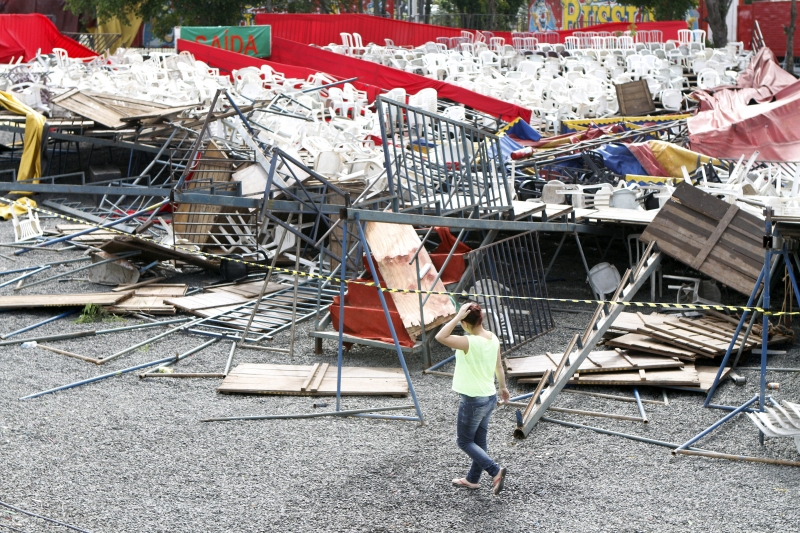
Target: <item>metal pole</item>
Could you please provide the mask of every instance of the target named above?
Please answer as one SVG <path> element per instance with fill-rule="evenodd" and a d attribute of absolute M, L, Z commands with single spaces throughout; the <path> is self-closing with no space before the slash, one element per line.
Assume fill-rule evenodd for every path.
<path fill-rule="evenodd" d="M 53 276 L 24 285 L 13 288 L 16 291 L 35 286 L 52 280 L 72 274 L 98 266 L 123 259 L 139 255 L 142 251 L 135 251 L 133 252 L 127 252 L 113 258 L 104 260 L 77 268 L 69 271 L 60 273 Z"/>
<path fill-rule="evenodd" d="M 238 343 L 239 345 L 243 344 L 251 326 L 260 305 L 261 300 L 266 292 L 270 280 L 282 248 L 285 237 L 288 232 L 284 230 L 282 234 L 271 263 L 266 275 L 259 295 L 254 304 L 253 309 L 243 333 Z M 291 224 L 292 215 L 290 214 L 287 220 L 287 224 Z"/>
<path fill-rule="evenodd" d="M 600 433 L 613 436 L 617 436 L 645 443 L 657 445 L 672 448 L 676 448 L 680 445 L 673 443 L 627 434 L 580 424 L 554 419 L 547 417 L 542 417 L 541 420 L 577 429 L 586 429 Z M 700 451 L 695 448 L 690 448 L 694 451 Z"/>
<path fill-rule="evenodd" d="M 227 376 L 230 370 L 235 352 L 237 347 L 237 343 L 235 340 L 232 344 L 227 361 L 225 367 L 223 374 Z"/>
<path fill-rule="evenodd" d="M 340 411 L 341 407 L 341 379 L 343 360 L 343 337 L 345 305 L 347 246 L 348 232 L 347 221 L 342 226 L 342 231 L 340 273 L 340 285 L 339 296 L 340 300 L 339 309 L 339 319 L 338 330 L 339 334 L 337 354 L 337 377 L 336 400 L 336 412 Z M 377 276 L 374 278 L 379 285 Z"/>
<path fill-rule="evenodd" d="M 423 370 L 423 373 L 428 373 L 432 371 L 436 370 L 441 367 L 454 360 L 456 355 L 452 355 L 442 361 Z"/>
<path fill-rule="evenodd" d="M 299 282 L 299 277 L 301 245 L 300 239 L 296 239 L 295 264 L 295 271 L 293 291 L 292 312 L 292 321 L 290 329 L 290 340 L 289 353 L 291 359 L 294 355 L 295 335 L 297 312 L 297 305 Z"/>
<path fill-rule="evenodd" d="M 688 449 L 693 444 L 726 422 L 747 409 L 750 405 L 760 399 L 758 394 L 744 404 L 713 424 L 702 432 L 683 444 L 673 451 L 673 455 L 681 450 Z"/>
<path fill-rule="evenodd" d="M 189 327 L 205 319 L 199 318 L 192 321 L 191 322 L 169 330 L 125 349 L 102 359 L 102 363 L 106 363 L 128 353 L 129 353 L 143 346 L 160 339 L 184 328 Z"/>
<path fill-rule="evenodd" d="M 634 387 L 633 390 L 634 395 L 638 409 L 639 409 L 640 415 L 644 423 L 648 423 L 648 421 L 645 410 L 643 405 L 637 388 Z"/>
<path fill-rule="evenodd" d="M 31 248 L 21 249 L 14 252 L 15 255 L 20 255 L 28 252 L 32 249 L 37 249 L 61 242 L 73 239 L 79 236 L 91 233 L 98 230 L 111 227 L 135 218 L 155 209 L 156 211 L 169 202 L 169 198 L 163 201 L 132 214 L 116 220 L 112 221 L 71 234 L 51 239 L 35 245 Z"/>
<path fill-rule="evenodd" d="M 35 267 L 35 269 L 27 273 L 12 279 L 0 284 L 0 288 L 10 285 L 18 281 L 21 281 L 25 279 L 41 272 L 52 267 L 48 265 L 46 265 L 39 267 Z"/>
<path fill-rule="evenodd" d="M 743 327 L 747 317 L 748 311 L 743 311 L 737 327 L 732 336 L 729 346 L 723 359 L 713 382 L 706 396 L 704 403 L 704 407 L 708 406 L 719 383 L 722 375 Z M 751 308 L 754 302 L 760 284 L 765 277 L 765 271 L 769 270 L 769 265 L 764 265 L 761 270 L 755 284 L 747 303 L 746 307 Z"/>
<path fill-rule="evenodd" d="M 402 350 L 400 346 L 396 331 L 387 305 L 382 287 L 378 286 L 378 293 L 391 334 L 400 363 L 406 377 L 409 388 L 420 423 L 424 423 L 423 414 L 419 405 Z M 374 280 L 378 280 L 378 274 L 371 256 L 371 252 L 360 220 L 356 214 L 356 225 L 358 229 L 360 239 L 363 245 L 369 268 Z"/>
<path fill-rule="evenodd" d="M 266 420 L 289 419 L 315 418 L 329 416 L 341 416 L 345 417 L 360 414 L 385 411 L 409 409 L 414 409 L 415 405 L 407 405 L 394 407 L 371 408 L 352 410 L 300 414 L 274 415 L 265 415 L 232 417 L 223 417 L 202 419 L 201 422 L 229 421 L 250 420 Z"/>
<path fill-rule="evenodd" d="M 175 355 L 165 358 L 105 374 L 66 385 L 58 387 L 19 398 L 19 400 L 26 400 L 39 397 L 48 394 L 73 388 L 123 374 L 135 371 L 144 368 L 155 366 L 175 359 Z"/>
<path fill-rule="evenodd" d="M 39 327 L 73 314 L 77 312 L 77 308 L 69 311 L 65 312 L 53 317 L 46 319 L 31 325 L 3 335 L 0 335 L 0 339 L 6 339 L 15 335 L 26 332 Z"/>

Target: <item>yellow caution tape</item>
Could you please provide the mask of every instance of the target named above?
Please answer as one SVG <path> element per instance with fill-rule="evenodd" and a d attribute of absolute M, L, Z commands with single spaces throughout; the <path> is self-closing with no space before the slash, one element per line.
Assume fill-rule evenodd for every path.
<path fill-rule="evenodd" d="M 644 308 L 664 308 L 694 310 L 738 311 L 756 312 L 770 316 L 787 316 L 800 315 L 800 311 L 792 312 L 774 312 L 758 307 L 722 305 L 666 303 L 619 301 L 522 296 L 485 294 L 464 292 L 454 293 L 454 292 L 411 289 L 388 288 L 380 287 L 377 283 L 351 280 L 343 280 L 339 278 L 304 272 L 278 267 L 271 267 L 263 264 L 195 250 L 184 246 L 174 245 L 173 248 L 213 259 L 223 260 L 299 277 L 333 282 L 339 284 L 354 284 L 377 288 L 383 292 L 390 293 L 428 295 L 437 295 L 468 298 L 483 297 L 490 297 L 511 300 L 541 301 L 565 303 L 620 305 Z M 115 233 L 159 245 L 155 240 L 139 235 L 127 233 L 112 227 L 104 227 L 73 217 L 36 207 L 35 211 L 73 222 Z M 162 204 L 157 204 L 140 210 L 145 211 L 159 208 Z M 6 198 L 0 198 L 0 201 L 9 202 Z"/>

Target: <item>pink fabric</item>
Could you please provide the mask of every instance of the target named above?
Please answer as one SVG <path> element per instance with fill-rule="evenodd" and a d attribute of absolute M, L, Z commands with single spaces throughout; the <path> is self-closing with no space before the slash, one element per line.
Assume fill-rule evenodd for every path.
<path fill-rule="evenodd" d="M 45 54 L 52 53 L 54 47 L 65 49 L 71 58 L 86 58 L 95 57 L 99 55 L 75 41 L 61 34 L 52 22 L 46 16 L 39 14 L 19 15 L 9 14 L 0 16 L 0 57 L 8 58 L 24 50 L 24 61 L 28 61 L 34 58 L 39 51 Z"/>
<path fill-rule="evenodd" d="M 273 46 L 271 60 L 290 65 L 300 66 L 328 73 L 341 78 L 358 77 L 359 81 L 388 90 L 397 87 L 404 87 L 408 94 L 415 94 L 425 88 L 433 88 L 437 90 L 438 97 L 452 100 L 509 122 L 518 117 L 529 123 L 531 115 L 531 110 L 487 96 L 444 82 L 428 78 L 389 67 L 302 44 L 273 36 Z"/>
<path fill-rule="evenodd" d="M 728 86 L 718 87 L 710 91 L 701 90 L 694 92 L 692 96 L 701 102 L 700 110 L 705 111 L 716 107 L 716 100 L 735 100 L 746 106 L 751 100 L 759 103 L 770 102 L 777 93 L 795 83 L 797 79 L 780 67 L 771 49 L 764 47 L 753 58 L 745 71 L 739 75 L 736 86 Z"/>
<path fill-rule="evenodd" d="M 713 95 L 694 93 L 701 96 L 701 112 L 687 120 L 691 149 L 710 156 L 728 158 L 750 157 L 757 149 L 760 153 L 758 160 L 773 160 L 796 161 L 800 160 L 800 105 L 800 82 L 780 68 L 773 53 L 767 48 L 763 48 L 753 59 L 745 72 L 741 75 L 736 89 L 724 89 L 716 91 Z M 760 103 L 747 105 L 752 99 Z"/>

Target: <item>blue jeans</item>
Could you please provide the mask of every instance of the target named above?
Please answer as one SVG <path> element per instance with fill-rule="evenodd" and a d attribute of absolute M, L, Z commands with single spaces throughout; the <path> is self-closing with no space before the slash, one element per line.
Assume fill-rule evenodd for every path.
<path fill-rule="evenodd" d="M 465 479 L 471 483 L 478 483 L 481 475 L 484 470 L 493 477 L 499 473 L 500 467 L 488 456 L 487 441 L 487 436 L 489 421 L 497 401 L 496 395 L 485 397 L 471 397 L 462 394 L 459 406 L 457 424 L 457 443 L 460 449 L 466 453 L 472 460 L 472 465 Z"/>

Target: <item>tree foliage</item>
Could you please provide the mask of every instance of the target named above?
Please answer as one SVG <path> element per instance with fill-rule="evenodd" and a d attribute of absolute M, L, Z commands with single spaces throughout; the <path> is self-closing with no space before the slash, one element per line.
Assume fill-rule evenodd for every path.
<path fill-rule="evenodd" d="M 698 0 L 618 0 L 618 4 L 629 5 L 652 10 L 655 20 L 661 21 L 674 20 L 685 20 L 686 13 L 691 9 L 698 7 Z"/>
<path fill-rule="evenodd" d="M 75 14 L 86 13 L 94 13 L 98 20 L 106 20 L 116 17 L 123 21 L 127 21 L 136 16 L 153 23 L 153 30 L 158 34 L 166 34 L 175 26 L 187 25 L 200 26 L 233 25 L 238 23 L 246 5 L 252 4 L 252 0 L 66 0 L 66 7 Z"/>
<path fill-rule="evenodd" d="M 507 15 L 517 15 L 521 8 L 528 5 L 528 0 L 441 0 L 437 3 L 443 11 L 451 13 L 461 13 L 477 15 L 484 14 Z"/>

